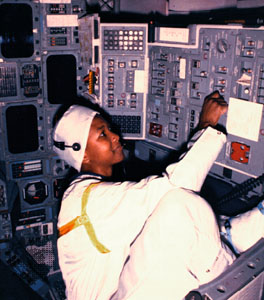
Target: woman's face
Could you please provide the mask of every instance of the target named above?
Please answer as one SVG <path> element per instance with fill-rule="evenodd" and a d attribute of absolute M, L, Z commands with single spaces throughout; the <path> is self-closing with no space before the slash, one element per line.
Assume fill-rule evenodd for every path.
<path fill-rule="evenodd" d="M 120 162 L 124 159 L 123 147 L 121 145 L 119 141 L 120 139 L 118 135 L 114 133 L 110 130 L 109 125 L 103 118 L 99 116 L 95 116 L 92 122 L 88 138 L 85 152 L 84 157 L 82 164 L 82 171 L 88 171 L 105 176 L 112 176 L 112 166 Z"/>

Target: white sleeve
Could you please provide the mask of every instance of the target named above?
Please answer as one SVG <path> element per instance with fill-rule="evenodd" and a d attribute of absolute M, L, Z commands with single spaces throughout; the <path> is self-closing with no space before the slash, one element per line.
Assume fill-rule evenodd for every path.
<path fill-rule="evenodd" d="M 194 135 L 188 146 L 191 147 L 187 153 L 183 157 L 180 161 L 174 164 L 168 166 L 166 170 L 169 175 L 170 180 L 173 184 L 177 182 L 177 186 L 199 192 L 206 177 L 209 171 L 216 159 L 224 144 L 226 140 L 226 136 L 225 134 L 210 127 L 206 129 L 201 131 Z"/>

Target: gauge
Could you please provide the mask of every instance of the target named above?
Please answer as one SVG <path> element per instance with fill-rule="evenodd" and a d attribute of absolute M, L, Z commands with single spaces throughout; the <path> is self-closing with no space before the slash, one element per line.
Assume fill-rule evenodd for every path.
<path fill-rule="evenodd" d="M 40 181 L 35 181 L 37 182 L 32 182 L 26 185 L 26 186 L 24 189 L 24 200 L 28 203 L 32 205 L 41 203 L 46 199 L 48 195 L 47 190 L 47 186 L 44 182 Z"/>
<path fill-rule="evenodd" d="M 224 53 L 228 50 L 229 46 L 228 42 L 224 39 L 219 39 L 217 42 L 217 49 L 220 53 Z"/>

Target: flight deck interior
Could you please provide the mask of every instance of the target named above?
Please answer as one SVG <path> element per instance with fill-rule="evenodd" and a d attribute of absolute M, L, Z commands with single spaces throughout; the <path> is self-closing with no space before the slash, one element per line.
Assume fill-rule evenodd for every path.
<path fill-rule="evenodd" d="M 228 130 L 227 141 L 205 180 L 201 193 L 217 210 L 217 202 L 231 199 L 248 202 L 263 198 L 264 188 L 264 0 L 178 1 L 174 0 L 0 0 L 0 159 L 0 300 L 21 299 L 44 299 L 65 300 L 65 288 L 58 262 L 57 249 L 57 218 L 65 182 L 71 172 L 69 165 L 60 159 L 53 150 L 52 130 L 58 109 L 79 96 L 85 101 L 100 105 L 108 114 L 122 137 L 127 158 L 132 160 L 132 164 L 117 166 L 132 180 L 137 180 L 151 172 L 159 172 L 163 165 L 179 156 L 188 139 L 196 129 L 204 98 L 217 89 L 228 103 L 228 112 L 220 118 L 220 125 Z M 260 242 L 238 261 L 233 271 L 228 272 L 226 282 L 239 278 L 234 286 L 240 292 L 257 279 L 246 298 L 233 298 L 234 291 L 229 291 L 225 283 L 214 282 L 191 294 L 188 299 L 244 299 L 248 300 L 263 299 L 264 273 L 264 242 Z"/>

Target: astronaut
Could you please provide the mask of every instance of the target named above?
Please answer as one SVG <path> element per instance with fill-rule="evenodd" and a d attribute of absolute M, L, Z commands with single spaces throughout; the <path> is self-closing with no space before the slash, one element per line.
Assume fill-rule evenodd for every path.
<path fill-rule="evenodd" d="M 64 194 L 58 219 L 58 248 L 59 262 L 65 284 L 68 299 L 108 300 L 127 299 L 155 299 L 160 300 L 181 299 L 191 290 L 219 275 L 236 257 L 221 240 L 218 225 L 214 214 L 208 203 L 198 195 L 205 178 L 226 140 L 226 134 L 215 129 L 219 119 L 227 110 L 227 104 L 217 91 L 206 97 L 202 110 L 199 125 L 199 130 L 188 143 L 188 150 L 178 162 L 170 164 L 161 176 L 150 176 L 137 182 L 111 182 L 112 167 L 124 159 L 123 149 L 118 135 L 111 131 L 108 123 L 99 113 L 84 106 L 72 105 L 65 113 L 55 126 L 53 136 L 55 153 L 80 173 L 71 183 Z M 237 218 L 232 225 L 233 242 L 239 250 L 243 252 L 264 235 L 264 217 L 256 207 L 255 209 Z M 244 242 L 245 227 L 241 226 L 247 220 L 248 240 Z"/>

